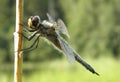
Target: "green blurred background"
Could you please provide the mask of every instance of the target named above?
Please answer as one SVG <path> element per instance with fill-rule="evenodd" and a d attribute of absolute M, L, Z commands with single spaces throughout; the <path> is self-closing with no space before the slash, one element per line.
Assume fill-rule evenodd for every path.
<path fill-rule="evenodd" d="M 79 64 L 75 62 L 74 64 L 70 64 L 64 56 L 64 55 L 56 50 L 51 46 L 47 44 L 46 43 L 42 38 L 40 41 L 39 46 L 36 50 L 32 51 L 25 52 L 23 55 L 23 79 L 22 77 L 23 82 L 77 82 L 81 82 L 79 81 L 86 82 L 109 82 L 120 82 L 120 77 L 119 79 L 120 73 L 120 19 L 120 0 L 25 0 L 24 3 L 24 11 L 23 9 L 24 15 L 24 22 L 27 26 L 27 19 L 32 15 L 38 15 L 40 16 L 42 20 L 47 18 L 46 15 L 47 11 L 51 16 L 55 18 L 55 19 L 60 18 L 64 21 L 66 25 L 70 35 L 70 39 L 66 38 L 66 39 L 73 48 L 88 62 L 93 66 L 98 73 L 100 73 L 100 77 L 98 77 L 92 74 Z M 15 0 L 3 0 L 0 4 L 0 82 L 13 82 L 14 70 L 14 44 L 13 46 L 14 40 L 13 35 L 15 27 Z M 29 46 L 32 43 L 24 40 L 23 45 L 24 43 L 24 48 Z"/>

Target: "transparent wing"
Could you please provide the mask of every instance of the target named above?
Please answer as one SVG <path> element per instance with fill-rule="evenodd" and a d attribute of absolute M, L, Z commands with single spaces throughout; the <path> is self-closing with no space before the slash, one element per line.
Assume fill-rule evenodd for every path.
<path fill-rule="evenodd" d="M 57 23 L 58 27 L 59 28 L 55 28 L 58 30 L 55 31 L 59 31 L 58 32 L 63 34 L 67 36 L 69 39 L 70 37 L 68 31 L 65 24 L 64 23 L 61 19 L 58 19 Z"/>
<path fill-rule="evenodd" d="M 81 58 L 77 52 L 65 41 L 62 37 L 61 38 L 59 34 L 58 37 L 58 39 L 60 43 L 62 50 L 67 57 L 70 63 L 73 63 L 75 60 L 82 64 L 83 66 L 91 72 L 97 75 L 99 75 L 94 69 L 93 67 L 88 64 L 85 60 Z"/>
<path fill-rule="evenodd" d="M 71 47 L 62 37 L 58 35 L 58 39 L 60 43 L 62 50 L 67 57 L 70 63 L 73 63 L 75 61 L 74 52 L 74 51 Z"/>
<path fill-rule="evenodd" d="M 56 30 L 59 34 L 63 34 L 67 36 L 69 39 L 70 37 L 66 27 L 64 23 L 61 19 L 58 19 L 56 23 L 53 18 L 47 13 L 48 20 L 49 22 L 57 25 L 57 28 L 55 28 Z"/>
<path fill-rule="evenodd" d="M 54 19 L 47 13 L 48 21 L 52 23 L 55 23 Z"/>

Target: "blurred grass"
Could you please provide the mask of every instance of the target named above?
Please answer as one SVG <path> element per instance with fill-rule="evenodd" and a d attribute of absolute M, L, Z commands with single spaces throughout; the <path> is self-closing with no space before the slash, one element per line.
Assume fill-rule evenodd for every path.
<path fill-rule="evenodd" d="M 100 57 L 102 58 L 95 59 L 85 58 L 94 68 L 99 74 L 100 72 L 100 76 L 97 76 L 91 73 L 85 69 L 80 64 L 75 62 L 74 64 L 69 64 L 69 62 L 65 60 L 56 60 L 47 62 L 35 63 L 30 62 L 28 63 L 24 63 L 23 66 L 23 82 L 79 82 L 81 81 L 86 82 L 90 81 L 88 82 L 120 82 L 120 77 L 119 79 L 120 73 L 120 64 L 119 66 L 120 60 L 116 60 L 112 58 L 108 58 Z M 0 70 L 0 82 L 13 82 L 13 65 L 9 64 L 3 64 L 5 65 L 1 65 Z"/>

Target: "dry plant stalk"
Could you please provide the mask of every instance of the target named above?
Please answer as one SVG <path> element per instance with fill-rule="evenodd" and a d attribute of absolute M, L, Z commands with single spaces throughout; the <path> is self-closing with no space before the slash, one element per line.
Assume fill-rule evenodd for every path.
<path fill-rule="evenodd" d="M 22 52 L 20 51 L 22 47 L 22 36 L 20 34 L 22 31 L 22 26 L 19 24 L 22 24 L 22 12 L 23 8 L 22 10 L 23 6 L 23 0 L 16 0 L 16 26 L 14 36 L 14 82 L 22 82 Z"/>

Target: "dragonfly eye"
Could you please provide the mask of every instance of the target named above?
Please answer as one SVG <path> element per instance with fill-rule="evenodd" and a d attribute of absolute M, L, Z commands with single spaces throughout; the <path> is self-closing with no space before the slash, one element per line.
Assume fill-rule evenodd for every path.
<path fill-rule="evenodd" d="M 38 16 L 32 16 L 28 19 L 28 23 L 29 27 L 33 28 L 31 29 L 36 29 L 37 27 L 40 23 L 40 17 Z"/>

